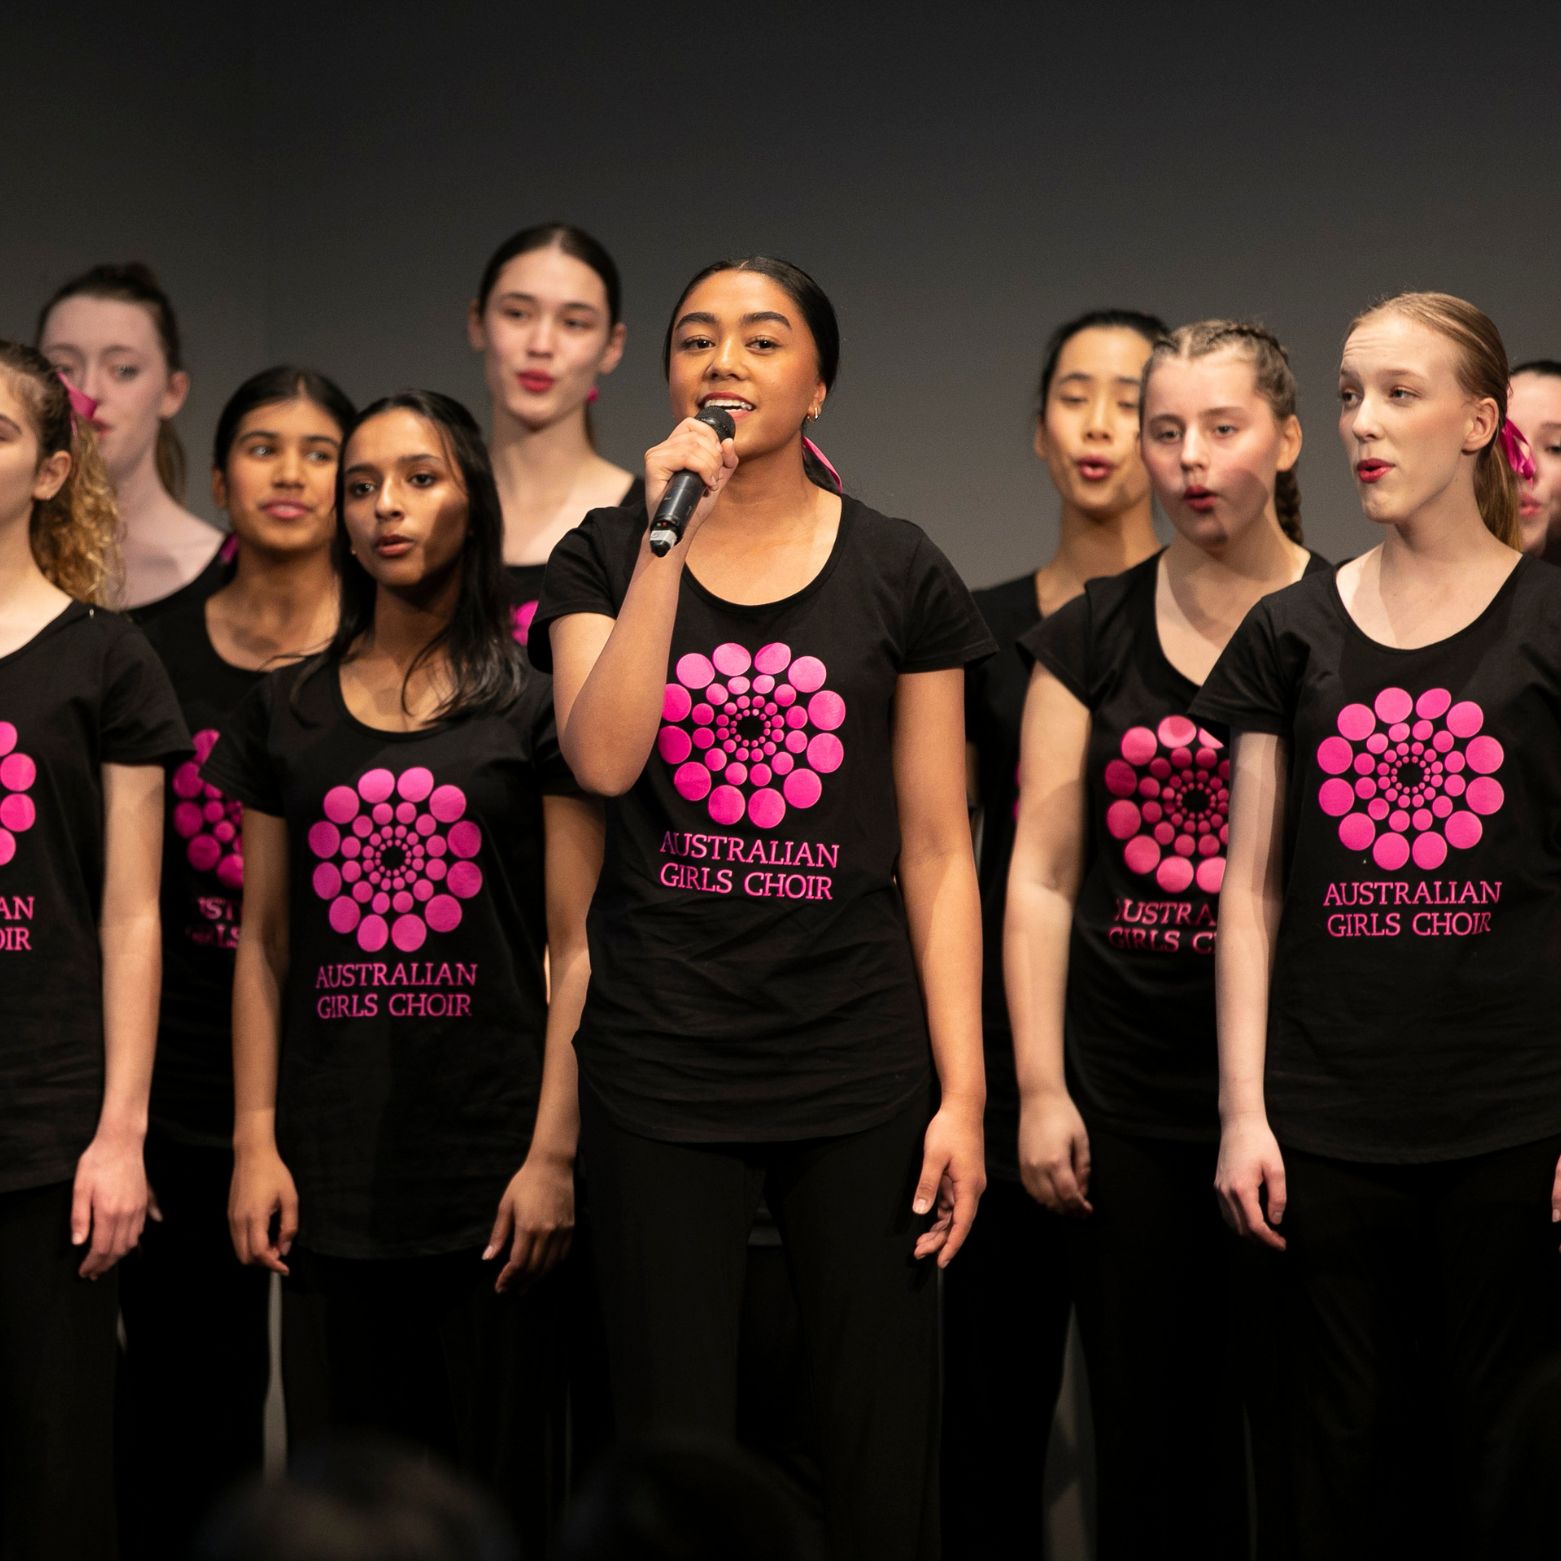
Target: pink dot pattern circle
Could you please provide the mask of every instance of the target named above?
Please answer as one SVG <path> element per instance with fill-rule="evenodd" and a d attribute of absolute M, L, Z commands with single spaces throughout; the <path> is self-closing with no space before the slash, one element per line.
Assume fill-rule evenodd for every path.
<path fill-rule="evenodd" d="M 224 796 L 218 788 L 203 780 L 199 771 L 215 745 L 219 735 L 215 729 L 204 729 L 194 734 L 195 757 L 178 766 L 169 782 L 174 796 L 171 819 L 174 834 L 183 842 L 186 859 L 197 872 L 214 874 L 220 884 L 237 893 L 243 888 L 242 825 L 242 803 Z"/>
<path fill-rule="evenodd" d="M 847 716 L 845 699 L 825 686 L 828 674 L 824 661 L 809 655 L 794 656 L 790 645 L 772 641 L 754 652 L 728 641 L 709 654 L 687 653 L 674 666 L 675 681 L 665 685 L 662 720 L 656 747 L 661 758 L 673 771 L 673 786 L 685 801 L 703 805 L 712 821 L 730 827 L 746 818 L 759 829 L 775 829 L 791 811 L 811 809 L 823 794 L 823 779 L 842 766 L 846 750 L 838 734 Z"/>
<path fill-rule="evenodd" d="M 515 641 L 523 646 L 528 645 L 531 627 L 538 609 L 539 601 L 531 600 L 515 606 L 512 610 L 512 635 Z"/>
<path fill-rule="evenodd" d="M 1213 896 L 1222 885 L 1228 840 L 1229 758 L 1223 742 L 1182 714 L 1163 717 L 1155 727 L 1137 726 L 1126 731 L 1104 773 L 1105 788 L 1114 800 L 1107 805 L 1105 822 L 1108 835 L 1121 846 L 1124 864 L 1135 874 L 1152 878 L 1161 892 L 1175 895 L 1195 888 Z"/>
<path fill-rule="evenodd" d="M 1414 698 L 1403 688 L 1389 687 L 1378 693 L 1371 704 L 1351 703 L 1336 718 L 1337 733 L 1321 740 L 1315 758 L 1325 776 L 1316 798 L 1323 812 L 1336 820 L 1339 841 L 1351 852 L 1369 852 L 1378 869 L 1395 871 L 1410 863 L 1428 872 L 1442 867 L 1451 849 L 1467 850 L 1483 838 L 1483 820 L 1502 808 L 1505 791 L 1496 776 L 1506 757 L 1500 740 L 1484 731 L 1484 711 L 1474 701 L 1455 702 L 1446 688 L 1431 688 Z"/>
<path fill-rule="evenodd" d="M 377 953 L 391 943 L 399 953 L 415 953 L 432 933 L 452 933 L 463 920 L 463 903 L 480 893 L 484 877 L 477 860 L 484 841 L 479 825 L 465 817 L 468 799 L 458 786 L 437 784 L 432 771 L 418 765 L 396 774 L 384 768 L 369 770 L 353 785 L 338 785 L 324 795 L 321 818 L 307 831 L 307 847 L 317 862 L 312 875 L 313 892 L 328 905 L 328 921 L 335 932 L 352 936 L 364 952 Z"/>
<path fill-rule="evenodd" d="M 38 773 L 35 761 L 17 748 L 21 736 L 11 722 L 0 721 L 0 868 L 9 863 L 16 855 L 19 836 L 30 830 L 36 822 L 36 805 L 30 793 Z"/>

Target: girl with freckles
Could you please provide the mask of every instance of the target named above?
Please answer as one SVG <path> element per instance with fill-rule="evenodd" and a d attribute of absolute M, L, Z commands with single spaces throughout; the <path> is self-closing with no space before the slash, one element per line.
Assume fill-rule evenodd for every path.
<path fill-rule="evenodd" d="M 114 1555 L 113 1422 L 119 1263 L 139 1240 L 149 1210 L 144 1148 L 156 1026 L 159 958 L 158 885 L 164 767 L 187 756 L 190 744 L 173 693 L 153 650 L 136 628 L 100 606 L 117 581 L 116 514 L 90 426 L 92 407 L 32 348 L 0 341 L 0 1554 L 17 1561 L 64 1557 L 109 1561 Z"/>
<path fill-rule="evenodd" d="M 1561 1219 L 1561 1055 L 1554 1020 L 1561 998 L 1561 844 L 1555 788 L 1561 762 L 1561 575 L 1519 552 L 1518 478 L 1528 455 L 1508 416 L 1509 366 L 1496 326 L 1473 304 L 1442 293 L 1402 293 L 1352 323 L 1339 366 L 1339 432 L 1378 544 L 1355 560 L 1260 602 L 1244 622 L 1193 707 L 1196 719 L 1227 722 L 1238 734 L 1218 959 L 1221 1142 L 1216 1186 L 1227 1221 L 1244 1236 L 1284 1252 L 1293 1314 L 1271 1319 L 1295 1368 L 1297 1554 L 1334 1557 L 1390 1554 L 1413 1516 L 1428 1511 L 1449 1554 L 1523 1556 L 1554 1554 L 1548 1504 L 1520 1469 L 1553 1474 L 1557 1452 L 1561 1271 L 1553 1222 Z M 1407 1424 L 1426 1399 L 1447 1469 L 1405 1455 L 1420 1445 Z"/>
<path fill-rule="evenodd" d="M 578 1033 L 582 1119 L 619 1430 L 736 1437 L 740 1315 L 746 1242 L 761 1194 L 775 1215 L 796 1295 L 832 1554 L 886 1561 L 937 1554 L 937 1269 L 955 1258 L 983 1190 L 979 908 L 961 765 L 963 668 L 993 648 L 966 590 L 924 533 L 842 494 L 804 431 L 825 409 L 840 355 L 835 312 L 816 282 L 787 261 L 757 257 L 713 263 L 689 282 L 671 315 L 664 352 L 676 428 L 646 454 L 646 504 L 596 511 L 555 549 L 528 652 L 553 667 L 562 748 L 582 786 L 609 799 L 606 859 L 589 921 L 593 979 Z M 647 515 L 676 471 L 695 471 L 707 489 L 679 544 L 659 558 L 648 548 Z M 724 441 L 695 415 L 714 406 L 729 412 L 736 436 Z"/>
<path fill-rule="evenodd" d="M 1295 467 L 1301 446 L 1294 380 L 1281 345 L 1260 325 L 1216 320 L 1186 326 L 1157 341 L 1143 369 L 1140 442 L 1145 468 L 1176 534 L 1168 547 L 1123 574 L 1095 581 L 1018 641 L 1033 669 L 1022 728 L 1020 809 L 1010 874 L 1004 950 L 1019 1096 L 1018 1163 L 1026 1190 L 1045 1208 L 1070 1220 L 1069 1261 L 1093 1404 L 1098 1476 L 1098 1553 L 1105 1560 L 1154 1554 L 1168 1533 L 1194 1533 L 1211 1556 L 1248 1555 L 1242 1388 L 1233 1342 L 1235 1253 L 1208 1194 L 1216 1141 L 1213 958 L 1228 801 L 1229 732 L 1188 718 L 1200 686 L 1251 603 L 1321 567 L 1301 543 Z"/>
<path fill-rule="evenodd" d="M 239 1259 L 284 1275 L 283 1370 L 294 1446 L 321 1428 L 372 1427 L 436 1449 L 509 1502 L 530 1554 L 546 1549 L 546 1409 L 555 1392 L 558 1287 L 549 1280 L 571 1244 L 577 1120 L 572 1037 L 587 979 L 583 921 L 601 850 L 596 808 L 581 798 L 557 747 L 548 680 L 527 668 L 506 619 L 498 496 L 476 424 L 458 402 L 413 390 L 373 404 L 345 430 L 336 493 L 337 628 L 322 653 L 266 676 L 225 727 L 201 769 L 206 781 L 243 804 L 244 902 L 234 982 L 235 1158 L 228 1219 Z"/>
<path fill-rule="evenodd" d="M 594 236 L 571 224 L 547 223 L 523 229 L 502 243 L 487 262 L 467 315 L 468 344 L 481 355 L 490 411 L 489 446 L 504 515 L 504 556 L 517 641 L 527 644 L 548 557 L 558 540 L 592 509 L 634 502 L 643 495 L 643 482 L 597 452 L 591 409 L 598 397 L 599 383 L 618 368 L 625 344 L 619 272 L 611 255 Z"/>

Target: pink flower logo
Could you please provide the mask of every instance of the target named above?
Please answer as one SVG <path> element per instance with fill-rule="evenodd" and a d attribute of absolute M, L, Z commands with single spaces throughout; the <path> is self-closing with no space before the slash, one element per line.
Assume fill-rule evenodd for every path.
<path fill-rule="evenodd" d="M 36 778 L 36 763 L 28 756 L 16 750 L 19 733 L 13 724 L 0 720 L 0 866 L 10 863 L 16 852 L 16 836 L 32 828 L 36 820 L 36 806 L 28 794 Z"/>
<path fill-rule="evenodd" d="M 242 803 L 224 796 L 219 789 L 202 779 L 198 771 L 217 741 L 218 731 L 205 728 L 194 735 L 195 757 L 176 768 L 170 784 L 177 799 L 171 815 L 174 831 L 185 843 L 186 860 L 199 872 L 214 872 L 219 882 L 235 892 L 243 888 L 242 830 Z"/>
<path fill-rule="evenodd" d="M 512 632 L 514 640 L 522 646 L 528 645 L 531 626 L 540 603 L 536 599 L 519 604 L 512 609 Z"/>
<path fill-rule="evenodd" d="M 771 829 L 780 824 L 789 808 L 808 809 L 822 796 L 822 776 L 835 772 L 843 762 L 845 748 L 836 733 L 846 718 L 844 698 L 824 687 L 828 669 L 812 655 L 793 658 L 789 645 L 770 642 L 754 653 L 731 641 L 717 647 L 709 658 L 693 652 L 680 658 L 675 667 L 676 682 L 666 684 L 657 749 L 663 761 L 676 769 L 672 780 L 680 796 L 691 802 L 705 801 L 712 821 L 731 826 L 746 816 L 758 828 Z"/>
<path fill-rule="evenodd" d="M 1504 761 L 1504 748 L 1496 738 L 1481 734 L 1485 713 L 1473 700 L 1454 703 L 1446 688 L 1430 688 L 1416 699 L 1400 687 L 1382 689 L 1370 707 L 1356 702 L 1339 711 L 1336 734 L 1323 739 L 1317 750 L 1317 763 L 1329 777 L 1319 787 L 1318 802 L 1325 814 L 1337 818 L 1340 843 L 1353 852 L 1369 849 L 1378 868 L 1394 872 L 1412 858 L 1421 869 L 1434 870 L 1446 861 L 1449 846 L 1462 850 L 1474 846 L 1484 834 L 1481 817 L 1497 813 L 1504 801 L 1504 789 L 1494 775 Z"/>
<path fill-rule="evenodd" d="M 429 769 L 415 766 L 395 776 L 387 768 L 368 771 L 354 786 L 334 786 L 323 798 L 324 817 L 309 828 L 308 848 L 320 859 L 312 877 L 314 893 L 329 904 L 328 920 L 336 933 L 354 934 L 359 947 L 372 954 L 389 943 L 408 954 L 422 946 L 430 929 L 443 934 L 457 929 L 463 917 L 462 903 L 480 892 L 484 875 L 475 860 L 483 844 L 481 827 L 464 817 L 468 799 L 458 786 L 438 785 Z"/>
<path fill-rule="evenodd" d="M 1103 777 L 1107 791 L 1117 799 L 1108 805 L 1105 821 L 1108 833 L 1123 844 L 1123 862 L 1134 874 L 1151 875 L 1162 892 L 1179 895 L 1194 885 L 1207 894 L 1218 894 L 1224 875 L 1229 801 L 1229 760 L 1221 741 L 1183 715 L 1167 715 L 1154 730 L 1140 725 L 1123 733 L 1118 756 L 1108 763 Z"/>

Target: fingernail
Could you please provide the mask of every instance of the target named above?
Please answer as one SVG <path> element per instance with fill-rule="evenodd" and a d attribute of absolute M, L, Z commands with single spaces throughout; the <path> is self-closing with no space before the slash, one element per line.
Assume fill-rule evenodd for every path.
<path fill-rule="evenodd" d="M 913 1211 L 918 1215 L 926 1213 L 929 1207 L 928 1199 L 922 1198 L 917 1198 L 913 1205 Z"/>
<path fill-rule="evenodd" d="M 482 1253 L 482 1260 L 486 1261 L 492 1259 L 495 1248 L 490 1244 Z"/>
<path fill-rule="evenodd" d="M 1552 1219 L 1553 1223 L 1561 1222 L 1561 1208 L 1553 1208 L 1552 1213 Z"/>

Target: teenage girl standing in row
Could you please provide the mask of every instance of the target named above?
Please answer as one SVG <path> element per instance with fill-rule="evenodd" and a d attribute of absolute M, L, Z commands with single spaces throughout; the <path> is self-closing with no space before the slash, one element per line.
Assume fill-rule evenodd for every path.
<path fill-rule="evenodd" d="M 1019 820 L 1010 879 L 1005 955 L 1020 1099 L 1019 1161 L 1026 1188 L 1050 1211 L 1073 1218 L 1069 1258 L 1094 1412 L 1101 1558 L 1144 1556 L 1174 1532 L 1194 1533 L 1213 1556 L 1247 1555 L 1246 1464 L 1234 1337 L 1234 1252 L 1209 1193 L 1217 1129 L 1213 960 L 1228 803 L 1228 733 L 1187 718 L 1200 685 L 1251 603 L 1319 565 L 1301 544 L 1294 467 L 1302 443 L 1292 374 L 1278 341 L 1256 325 L 1213 320 L 1185 327 L 1158 341 L 1143 370 L 1142 457 L 1176 535 L 1168 548 L 1121 575 L 1096 581 L 1019 641 L 1036 665 L 1024 713 Z"/>
<path fill-rule="evenodd" d="M 159 954 L 158 881 L 164 766 L 189 752 L 189 740 L 161 665 L 137 629 L 97 606 L 112 590 L 118 565 L 114 506 L 87 420 L 48 361 L 31 348 L 0 342 L 0 965 L 0 1374 L 0 1553 L 19 1561 L 67 1556 L 95 1561 L 115 1554 L 112 1426 L 118 1290 L 116 1264 L 138 1241 L 148 1208 L 143 1153 L 155 1034 Z"/>
<path fill-rule="evenodd" d="M 1554 1554 L 1553 1505 L 1541 1495 L 1561 1453 L 1557 1363 L 1561 1358 L 1561 1264 L 1553 1221 L 1561 1220 L 1561 827 L 1561 574 L 1519 554 L 1518 480 L 1528 455 L 1508 416 L 1509 371 L 1499 332 L 1477 307 L 1442 293 L 1393 297 L 1353 322 L 1339 367 L 1340 431 L 1367 517 L 1384 530 L 1381 544 L 1256 606 L 1195 702 L 1194 716 L 1238 731 L 1218 964 L 1222 1131 L 1217 1188 L 1232 1226 L 1285 1254 L 1294 1312 L 1271 1320 L 1294 1360 L 1298 1397 L 1297 1552 L 1333 1558 L 1387 1554 L 1413 1508 L 1428 1507 L 1452 1551 L 1527 1557 Z M 1408 1390 L 1427 1362 L 1455 1482 L 1451 1492 L 1402 1467 Z"/>
<path fill-rule="evenodd" d="M 1000 648 L 996 657 L 967 669 L 965 714 L 972 804 L 979 814 L 979 872 L 983 929 L 983 1024 L 987 1086 L 985 1133 L 989 1184 L 961 1261 L 944 1279 L 944 1555 L 988 1558 L 1035 1523 L 1035 1489 L 1041 1484 L 1061 1380 L 1070 1311 L 1064 1230 L 1022 1187 L 1018 1155 L 1019 1102 L 1002 968 L 1002 928 L 1018 800 L 1020 725 L 1029 674 L 1015 642 L 1083 589 L 1086 580 L 1115 574 L 1156 551 L 1149 483 L 1138 449 L 1140 382 L 1148 351 L 1166 328 L 1157 318 L 1133 311 L 1104 310 L 1069 321 L 1052 335 L 1043 357 L 1034 445 L 1061 500 L 1058 550 L 1044 567 L 973 595 Z"/>

